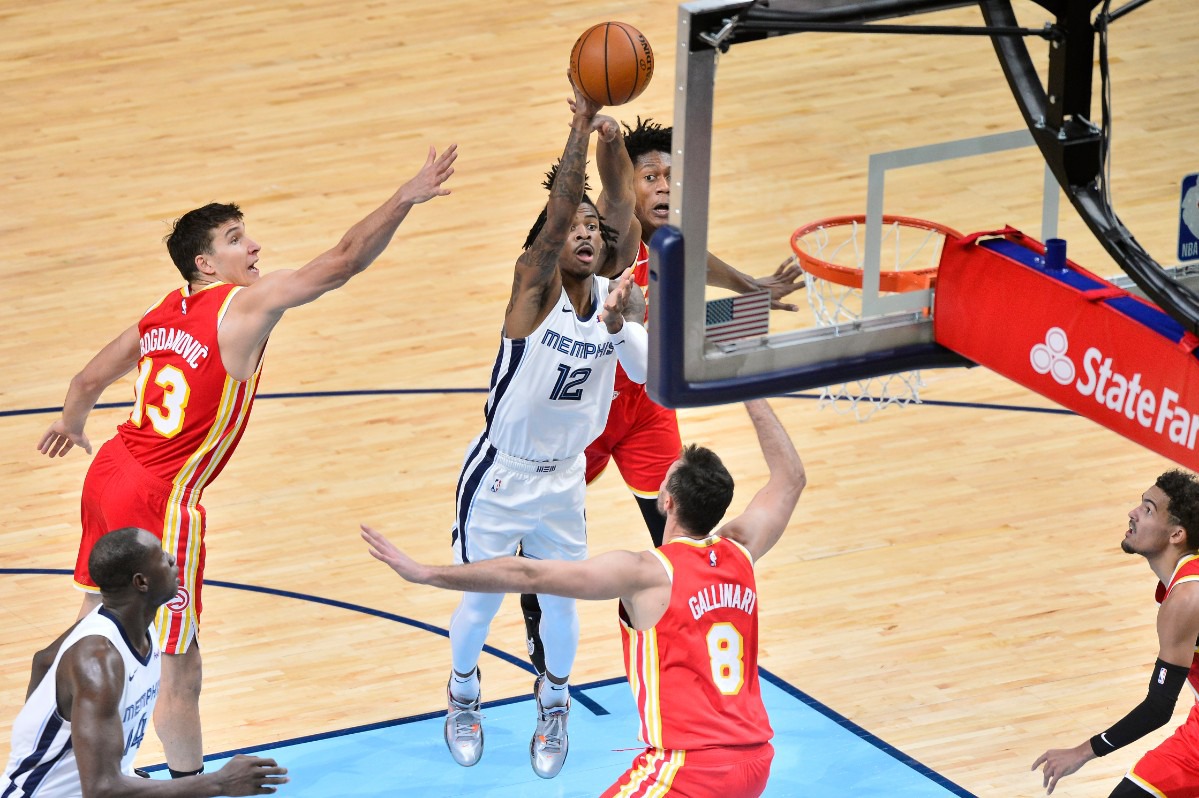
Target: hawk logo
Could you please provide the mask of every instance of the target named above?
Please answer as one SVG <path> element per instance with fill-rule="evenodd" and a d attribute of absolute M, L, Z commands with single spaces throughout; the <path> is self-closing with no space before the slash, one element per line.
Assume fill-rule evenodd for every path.
<path fill-rule="evenodd" d="M 181 585 L 175 597 L 165 605 L 168 610 L 173 613 L 181 613 L 189 607 L 191 602 L 189 591 Z"/>
<path fill-rule="evenodd" d="M 1047 331 L 1045 342 L 1034 345 L 1030 352 L 1030 362 L 1033 369 L 1040 374 L 1050 374 L 1056 382 L 1064 386 L 1073 382 L 1076 372 L 1074 364 L 1066 355 L 1068 347 L 1068 337 L 1061 327 L 1052 327 Z"/>

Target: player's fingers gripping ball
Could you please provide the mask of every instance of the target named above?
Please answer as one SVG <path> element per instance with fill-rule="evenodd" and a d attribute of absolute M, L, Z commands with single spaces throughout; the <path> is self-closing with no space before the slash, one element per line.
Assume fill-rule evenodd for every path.
<path fill-rule="evenodd" d="M 575 43 L 570 56 L 570 74 L 575 86 L 590 100 L 603 106 L 614 106 L 627 103 L 639 96 L 649 84 L 654 68 L 653 52 L 647 39 L 631 25 L 619 22 L 603 22 L 588 28 Z"/>

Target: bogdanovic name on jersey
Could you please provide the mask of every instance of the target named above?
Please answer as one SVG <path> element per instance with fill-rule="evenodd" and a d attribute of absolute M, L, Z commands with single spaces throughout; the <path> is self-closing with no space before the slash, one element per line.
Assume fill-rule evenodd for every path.
<path fill-rule="evenodd" d="M 756 594 L 749 587 L 734 583 L 722 583 L 711 585 L 702 589 L 688 600 L 688 604 L 691 610 L 694 619 L 698 620 L 707 612 L 715 609 L 727 607 L 741 610 L 748 614 L 752 613 L 756 600 Z"/>
<path fill-rule="evenodd" d="M 552 330 L 546 330 L 540 343 L 559 352 L 581 359 L 590 359 L 606 357 L 614 354 L 614 346 L 610 341 L 599 345 L 590 342 L 578 341 L 560 334 Z"/>
<path fill-rule="evenodd" d="M 173 352 L 181 356 L 193 369 L 199 367 L 199 361 L 208 356 L 209 350 L 207 346 L 196 341 L 190 333 L 172 328 L 157 327 L 146 332 L 141 338 L 140 347 L 142 357 L 163 352 Z"/>

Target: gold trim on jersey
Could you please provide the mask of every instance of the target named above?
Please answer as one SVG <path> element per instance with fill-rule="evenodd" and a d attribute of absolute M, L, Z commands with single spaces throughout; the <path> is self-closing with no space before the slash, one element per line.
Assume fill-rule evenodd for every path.
<path fill-rule="evenodd" d="M 640 705 L 645 743 L 653 747 L 662 747 L 661 691 L 659 650 L 656 629 L 641 631 L 630 629 L 631 636 L 629 674 L 636 674 L 636 683 L 631 679 L 630 684 L 634 689 L 634 698 Z"/>
<path fill-rule="evenodd" d="M 681 750 L 670 750 L 657 749 L 645 752 L 645 764 L 630 773 L 630 781 L 616 793 L 617 798 L 630 798 L 639 794 L 646 798 L 658 798 L 669 794 L 674 779 L 685 763 L 686 752 Z M 656 772 L 657 776 L 654 784 L 642 793 L 646 782 L 655 776 Z"/>
<path fill-rule="evenodd" d="M 1168 796 L 1146 781 L 1138 776 L 1130 769 L 1125 776 L 1131 781 L 1151 795 L 1157 798 L 1168 798 Z"/>
<path fill-rule="evenodd" d="M 1199 554 L 1188 554 L 1180 558 L 1172 572 L 1170 579 L 1166 584 L 1172 587 L 1175 583 L 1174 580 L 1179 571 L 1188 564 L 1199 558 Z M 1199 578 L 1199 574 L 1183 577 L 1180 581 L 1193 581 Z"/>

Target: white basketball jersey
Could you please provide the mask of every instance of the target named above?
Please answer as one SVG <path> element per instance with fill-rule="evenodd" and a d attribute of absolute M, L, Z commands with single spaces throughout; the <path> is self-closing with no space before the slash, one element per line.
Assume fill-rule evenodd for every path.
<path fill-rule="evenodd" d="M 101 606 L 81 620 L 62 644 L 52 666 L 22 708 L 12 727 L 12 750 L 4 776 L 0 780 L 0 796 L 7 798 L 82 798 L 82 790 L 71 738 L 71 723 L 62 718 L 57 710 L 56 673 L 62 657 L 75 643 L 88 636 L 104 636 L 118 649 L 124 661 L 124 688 L 120 704 L 124 741 L 121 770 L 132 777 L 134 759 L 151 717 L 159 689 L 161 662 L 157 638 L 152 626 L 149 633 L 151 649 L 145 660 L 138 656 L 124 636 L 124 630 L 113 615 Z"/>
<path fill-rule="evenodd" d="M 496 449 L 511 456 L 534 461 L 566 460 L 577 456 L 604 430 L 612 397 L 617 357 L 611 338 L 599 316 L 609 289 L 608 278 L 593 277 L 592 310 L 585 318 L 578 317 L 564 288 L 556 304 L 534 332 L 524 339 L 504 338 L 491 377 L 490 394 L 485 408 L 486 422 L 485 436 Z"/>

